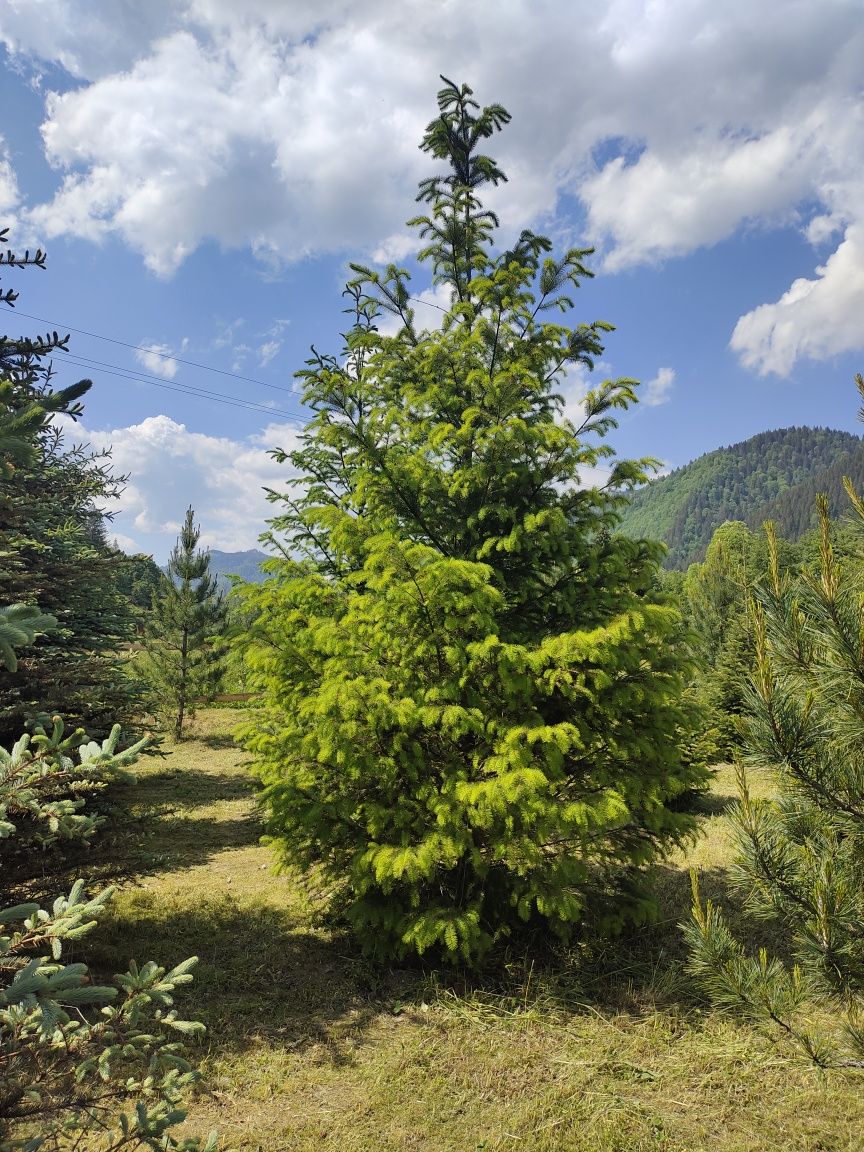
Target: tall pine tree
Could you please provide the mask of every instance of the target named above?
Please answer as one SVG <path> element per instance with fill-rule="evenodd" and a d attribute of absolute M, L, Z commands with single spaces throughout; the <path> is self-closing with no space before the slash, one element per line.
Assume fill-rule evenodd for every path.
<path fill-rule="evenodd" d="M 645 477 L 642 464 L 616 460 L 603 487 L 581 485 L 580 477 L 612 453 L 601 439 L 636 396 L 633 380 L 607 381 L 587 394 L 579 427 L 562 418 L 558 387 L 569 369 L 592 366 L 609 324 L 564 325 L 545 318 L 573 307 L 569 294 L 588 274 L 585 250 L 552 257 L 550 240 L 524 231 L 512 250 L 495 252 L 496 217 L 481 204 L 480 191 L 506 177 L 480 146 L 510 120 L 500 104 L 480 109 L 469 88 L 446 81 L 421 147 L 446 169 L 421 183 L 419 197 L 429 211 L 412 221 L 426 245 L 420 255 L 451 299 L 438 332 L 416 324 L 406 271 L 391 266 L 382 273 L 356 264 L 347 292 L 354 322 L 340 355 L 315 354 L 301 375 L 314 416 L 292 461 L 306 478 L 301 492 L 272 523 L 275 537 L 286 534 L 285 560 L 270 562 L 271 580 L 244 593 L 256 616 L 250 660 L 269 715 L 246 733 L 266 787 L 271 829 L 283 856 L 332 880 L 366 949 L 384 956 L 426 952 L 474 961 L 521 923 L 535 919 L 566 938 L 592 902 L 611 925 L 650 914 L 641 881 L 644 866 L 687 833 L 691 820 L 666 805 L 700 776 L 681 764 L 673 733 L 682 722 L 678 616 L 657 592 L 658 546 L 616 535 L 627 488 Z"/>
<path fill-rule="evenodd" d="M 190 506 L 158 591 L 154 594 L 146 632 L 146 651 L 141 668 L 153 691 L 159 710 L 172 718 L 174 738 L 181 740 L 185 718 L 193 716 L 197 701 L 212 699 L 220 683 L 225 655 L 224 632 L 227 610 L 223 595 L 218 591 L 216 579 L 209 573 L 209 553 L 197 548 L 201 530 L 194 525 L 194 510 Z"/>

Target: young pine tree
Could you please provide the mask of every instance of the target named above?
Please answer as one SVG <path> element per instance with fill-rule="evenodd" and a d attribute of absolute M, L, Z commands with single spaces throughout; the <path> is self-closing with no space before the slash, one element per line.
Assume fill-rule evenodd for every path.
<path fill-rule="evenodd" d="M 695 880 L 693 917 L 685 928 L 692 948 L 691 969 L 714 1001 L 776 1024 L 820 1066 L 864 1067 L 864 1025 L 859 1011 L 864 984 L 864 729 L 864 603 L 861 596 L 862 556 L 841 562 L 835 557 L 826 497 L 820 497 L 821 546 L 819 563 L 798 575 L 782 574 L 772 533 L 770 578 L 756 594 L 752 618 L 756 663 L 741 721 L 742 758 L 739 770 L 740 799 L 731 817 L 740 853 L 731 875 L 736 895 L 753 916 L 782 924 L 793 946 L 790 966 L 764 952 L 750 956 L 715 906 L 702 906 Z M 777 799 L 761 801 L 750 796 L 745 771 L 768 772 L 777 784 Z M 840 1028 L 831 1033 L 812 1024 L 812 1008 L 817 1004 L 830 1007 Z M 860 541 L 864 543 L 864 505 L 849 485 Z"/>
<path fill-rule="evenodd" d="M 193 716 L 196 703 L 213 697 L 220 683 L 225 652 L 223 636 L 227 612 L 225 602 L 209 569 L 209 553 L 197 548 L 201 531 L 194 525 L 194 511 L 190 506 L 158 592 L 154 594 L 146 632 L 146 652 L 143 664 L 143 674 L 151 686 L 161 711 L 172 718 L 174 738 L 180 741 L 185 718 Z"/>
<path fill-rule="evenodd" d="M 547 315 L 571 309 L 569 294 L 588 273 L 580 249 L 554 257 L 548 239 L 525 231 L 510 251 L 495 251 L 496 217 L 481 204 L 480 191 L 506 177 L 480 146 L 510 119 L 499 105 L 479 109 L 468 88 L 446 82 L 421 147 L 445 168 L 419 185 L 428 212 L 412 221 L 425 243 L 420 256 L 451 301 L 436 332 L 417 326 L 405 271 L 392 266 L 382 273 L 357 265 L 347 290 L 353 322 L 340 355 L 315 355 L 304 372 L 305 402 L 316 412 L 292 461 L 305 478 L 300 495 L 271 524 L 287 537 L 283 560 L 270 561 L 271 580 L 244 592 L 255 614 L 249 660 L 268 715 L 244 737 L 258 762 L 272 832 L 284 858 L 332 881 L 366 950 L 387 957 L 433 950 L 449 959 L 477 960 L 522 922 L 536 920 L 566 938 L 594 901 L 614 926 L 651 908 L 640 882 L 645 865 L 687 834 L 691 819 L 666 805 L 701 776 L 680 762 L 674 733 L 683 722 L 677 612 L 657 593 L 658 546 L 615 534 L 627 488 L 644 477 L 642 464 L 617 461 L 605 486 L 579 483 L 612 450 L 598 441 L 635 397 L 634 381 L 607 381 L 586 395 L 579 427 L 562 418 L 557 388 L 572 369 L 591 368 L 609 324 L 556 324 Z"/>

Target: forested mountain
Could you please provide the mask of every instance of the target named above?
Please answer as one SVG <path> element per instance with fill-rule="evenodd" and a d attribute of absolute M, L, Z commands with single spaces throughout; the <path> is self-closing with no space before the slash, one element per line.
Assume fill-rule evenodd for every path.
<path fill-rule="evenodd" d="M 703 557 L 714 530 L 726 520 L 742 520 L 757 528 L 766 518 L 775 520 L 780 535 L 795 540 L 813 526 L 814 495 L 821 491 L 828 493 L 834 515 L 844 508 L 842 477 L 849 474 L 857 485 L 864 485 L 864 442 L 855 434 L 824 428 L 795 427 L 761 433 L 737 444 L 708 453 L 664 477 L 656 479 L 636 493 L 622 520 L 622 530 L 628 536 L 661 539 L 668 543 L 667 567 L 682 568 Z"/>
<path fill-rule="evenodd" d="M 828 495 L 830 515 L 835 518 L 848 512 L 849 501 L 843 487 L 843 477 L 848 475 L 859 490 L 864 489 L 864 441 L 859 441 L 850 451 L 841 454 L 833 464 L 815 473 L 797 485 L 782 492 L 776 497 L 759 508 L 750 520 L 751 526 L 758 527 L 766 520 L 772 520 L 776 523 L 779 534 L 793 541 L 817 526 L 815 498 L 819 492 Z"/>
<path fill-rule="evenodd" d="M 232 585 L 229 577 L 235 576 L 252 583 L 260 583 L 266 578 L 260 567 L 261 563 L 271 557 L 257 549 L 233 552 L 210 549 L 208 553 L 210 560 L 210 573 L 217 577 L 218 587 L 226 593 Z M 166 571 L 164 564 L 161 571 Z"/>
<path fill-rule="evenodd" d="M 265 577 L 260 568 L 261 563 L 269 558 L 267 554 L 257 549 L 234 552 L 227 552 L 214 549 L 209 549 L 210 572 L 218 578 L 220 587 L 227 589 L 230 585 L 229 576 L 237 576 L 246 581 L 257 583 L 263 581 Z"/>

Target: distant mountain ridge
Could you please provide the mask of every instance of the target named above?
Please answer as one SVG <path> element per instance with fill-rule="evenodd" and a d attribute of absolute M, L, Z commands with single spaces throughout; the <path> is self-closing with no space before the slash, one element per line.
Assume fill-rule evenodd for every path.
<path fill-rule="evenodd" d="M 702 558 L 715 529 L 726 520 L 742 520 L 757 528 L 767 519 L 774 520 L 781 536 L 795 541 L 814 525 L 814 498 L 819 491 L 828 494 L 832 515 L 839 515 L 848 503 L 842 488 L 842 477 L 848 474 L 856 485 L 864 487 L 864 441 L 852 433 L 825 428 L 794 427 L 761 433 L 739 443 L 710 452 L 667 475 L 654 480 L 636 493 L 622 520 L 621 531 L 630 536 L 664 540 L 668 547 L 666 566 L 681 569 Z"/>
<path fill-rule="evenodd" d="M 215 549 L 209 549 L 210 570 L 217 578 L 220 588 L 227 590 L 231 585 L 230 576 L 235 576 L 252 583 L 259 583 L 266 579 L 266 575 L 260 570 L 260 564 L 271 557 L 257 549 L 234 552 L 228 552 Z"/>

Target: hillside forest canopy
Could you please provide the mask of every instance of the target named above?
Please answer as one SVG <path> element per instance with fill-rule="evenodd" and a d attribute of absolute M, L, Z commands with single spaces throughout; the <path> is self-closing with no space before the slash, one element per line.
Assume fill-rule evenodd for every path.
<path fill-rule="evenodd" d="M 833 429 L 797 427 L 761 433 L 742 442 L 704 455 L 668 475 L 655 479 L 635 493 L 622 517 L 621 530 L 630 535 L 662 540 L 668 546 L 664 566 L 683 571 L 692 563 L 703 560 L 714 531 L 727 521 L 741 521 L 757 532 L 767 520 L 775 524 L 780 537 L 793 543 L 817 529 L 816 497 L 823 492 L 828 498 L 831 517 L 840 518 L 849 506 L 843 479 L 848 476 L 859 489 L 864 485 L 864 446 L 859 436 Z"/>

